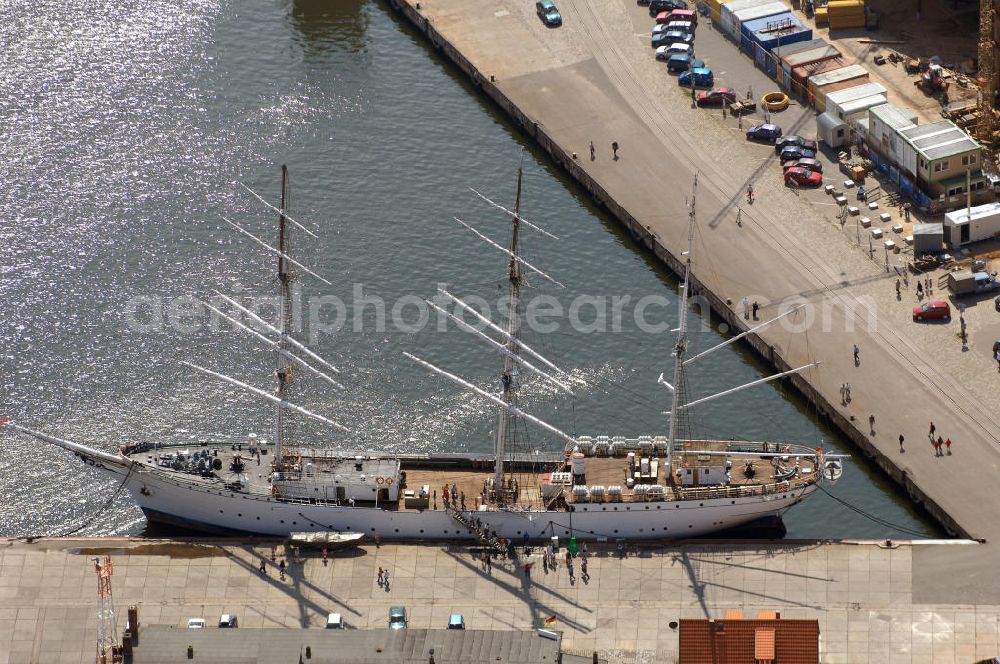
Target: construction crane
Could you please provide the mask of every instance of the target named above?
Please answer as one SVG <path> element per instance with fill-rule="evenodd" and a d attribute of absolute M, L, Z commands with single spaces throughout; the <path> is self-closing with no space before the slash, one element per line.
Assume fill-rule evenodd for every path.
<path fill-rule="evenodd" d="M 94 558 L 95 570 L 98 581 L 98 602 L 99 600 L 96 652 L 96 664 L 116 664 L 123 661 L 122 648 L 118 642 L 116 617 L 114 608 L 111 578 L 113 571 L 111 556 L 105 556 L 102 563 L 101 558 Z"/>
<path fill-rule="evenodd" d="M 978 104 L 979 115 L 977 129 L 978 139 L 989 147 L 992 147 L 996 119 L 994 113 L 994 102 L 997 89 L 996 44 L 994 37 L 994 19 L 995 11 L 994 4 L 996 0 L 980 0 L 980 29 L 978 55 L 979 65 L 979 80 L 980 92 Z"/>

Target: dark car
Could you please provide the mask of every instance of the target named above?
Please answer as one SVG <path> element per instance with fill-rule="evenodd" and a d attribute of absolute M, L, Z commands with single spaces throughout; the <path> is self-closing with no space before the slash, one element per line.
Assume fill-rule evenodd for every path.
<path fill-rule="evenodd" d="M 664 48 L 662 54 L 658 48 L 657 53 L 657 59 L 666 59 L 668 72 L 680 72 L 695 68 L 705 68 L 705 62 L 690 55 L 685 54 L 667 53 L 668 49 Z"/>
<path fill-rule="evenodd" d="M 709 91 L 698 93 L 696 101 L 699 106 L 720 106 L 726 103 L 733 103 L 736 99 L 736 93 L 732 88 L 724 87 L 719 87 Z"/>
<path fill-rule="evenodd" d="M 714 76 L 711 70 L 706 68 L 693 68 L 681 73 L 678 78 L 678 84 L 683 86 L 692 87 L 712 87 L 714 84 Z"/>
<path fill-rule="evenodd" d="M 792 168 L 785 172 L 784 177 L 786 185 L 799 185 L 818 186 L 822 185 L 822 173 L 805 168 L 796 167 Z"/>
<path fill-rule="evenodd" d="M 801 147 L 808 150 L 816 151 L 818 146 L 815 140 L 809 140 L 797 135 L 790 135 L 779 138 L 775 142 L 775 152 L 780 153 L 784 147 L 795 146 Z"/>
<path fill-rule="evenodd" d="M 546 26 L 553 27 L 560 26 L 562 23 L 561 15 L 554 3 L 550 0 L 538 0 L 536 3 L 536 11 L 539 17 Z"/>
<path fill-rule="evenodd" d="M 760 124 L 751 126 L 747 131 L 746 135 L 748 140 L 765 141 L 772 141 L 778 138 L 782 135 L 782 130 L 780 126 L 773 124 Z"/>
<path fill-rule="evenodd" d="M 940 320 L 949 321 L 951 317 L 950 307 L 947 301 L 934 301 L 927 302 L 913 308 L 912 315 L 914 321 L 931 320 Z"/>
<path fill-rule="evenodd" d="M 664 11 L 676 9 L 687 9 L 688 7 L 687 3 L 683 0 L 651 0 L 649 3 L 649 12 L 652 17 Z"/>
<path fill-rule="evenodd" d="M 656 49 L 660 46 L 676 44 L 691 44 L 694 40 L 694 36 L 689 34 L 677 31 L 665 31 L 653 35 L 651 41 L 651 46 Z"/>
<path fill-rule="evenodd" d="M 819 172 L 823 172 L 822 162 L 814 158 L 803 158 L 801 159 L 786 161 L 782 164 L 784 170 L 787 170 L 791 168 L 798 167 L 807 168 Z"/>
<path fill-rule="evenodd" d="M 813 158 L 816 156 L 816 152 L 799 146 L 787 146 L 782 148 L 779 158 L 782 163 L 792 160 L 796 161 L 803 158 Z"/>

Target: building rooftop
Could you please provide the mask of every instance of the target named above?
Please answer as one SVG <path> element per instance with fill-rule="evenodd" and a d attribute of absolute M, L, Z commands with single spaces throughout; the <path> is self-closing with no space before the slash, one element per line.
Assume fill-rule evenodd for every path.
<path fill-rule="evenodd" d="M 859 64 L 852 64 L 811 76 L 809 80 L 810 84 L 818 87 L 843 81 L 861 77 L 866 77 L 870 74 L 865 67 Z"/>
<path fill-rule="evenodd" d="M 876 118 L 889 127 L 895 129 L 900 129 L 911 126 L 916 124 L 915 120 L 911 117 L 909 109 L 902 109 L 891 104 L 885 104 L 869 109 L 869 115 Z"/>
<path fill-rule="evenodd" d="M 900 135 L 909 143 L 927 160 L 936 160 L 978 149 L 980 145 L 963 130 L 949 120 L 942 120 L 937 122 L 900 129 Z"/>
<path fill-rule="evenodd" d="M 818 38 L 810 40 L 786 45 L 778 46 L 771 51 L 777 57 L 782 58 L 799 52 L 828 47 L 833 48 L 823 39 Z"/>
<path fill-rule="evenodd" d="M 819 662 L 819 625 L 817 620 L 807 619 L 780 619 L 763 612 L 756 619 L 728 618 L 719 620 L 699 619 L 680 619 L 679 661 L 689 664 L 757 664 L 761 662 L 808 664 Z"/>
<path fill-rule="evenodd" d="M 1000 215 L 1000 202 L 993 202 L 985 204 L 971 207 L 968 211 L 964 208 L 952 211 L 945 214 L 945 220 L 948 225 L 957 225 L 990 217 L 996 215 Z"/>
<path fill-rule="evenodd" d="M 853 101 L 876 95 L 884 95 L 887 91 L 884 86 L 876 82 L 869 82 L 828 93 L 827 98 L 828 103 L 843 105 Z"/>
<path fill-rule="evenodd" d="M 784 50 L 791 47 L 784 46 L 780 47 L 781 51 L 780 58 L 791 68 L 807 65 L 811 63 L 823 61 L 841 57 L 840 51 L 835 47 L 829 44 L 824 43 L 819 45 L 790 52 Z M 773 52 L 777 55 L 779 50 L 777 47 Z M 802 42 L 808 44 L 812 42 Z"/>
<path fill-rule="evenodd" d="M 493 664 L 498 661 L 508 664 L 558 664 L 560 656 L 561 636 L 554 640 L 541 636 L 535 631 L 460 630 L 433 629 L 372 630 L 251 628 L 229 629 L 190 629 L 159 625 L 143 626 L 132 660 L 134 664 L 176 664 L 187 661 L 187 647 L 193 647 L 193 661 L 203 664 L 298 664 L 308 646 L 311 656 L 302 660 L 315 664 L 427 664 L 432 648 L 436 664 Z"/>

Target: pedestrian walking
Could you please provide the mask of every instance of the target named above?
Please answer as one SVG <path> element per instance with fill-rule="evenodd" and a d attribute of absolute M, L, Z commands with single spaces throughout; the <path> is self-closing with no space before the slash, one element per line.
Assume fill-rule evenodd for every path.
<path fill-rule="evenodd" d="M 565 554 L 565 561 L 568 567 L 572 565 L 572 553 L 567 549 L 567 550 Z"/>
<path fill-rule="evenodd" d="M 897 298 L 897 300 L 901 300 L 901 283 L 900 279 L 897 278 L 895 286 Z"/>
<path fill-rule="evenodd" d="M 461 493 L 460 491 L 460 499 L 461 509 L 464 510 L 466 509 L 466 505 L 465 494 L 463 490 Z"/>
<path fill-rule="evenodd" d="M 264 575 L 266 575 L 267 571 L 266 566 L 266 561 L 262 559 L 259 568 L 260 573 Z"/>
<path fill-rule="evenodd" d="M 380 588 L 384 585 L 384 571 L 382 567 L 379 566 L 377 576 L 377 583 Z"/>
<path fill-rule="evenodd" d="M 924 294 L 924 290 L 923 283 L 918 281 L 916 291 L 918 299 L 922 299 Z"/>
<path fill-rule="evenodd" d="M 285 579 L 286 564 L 284 559 L 281 559 L 279 564 L 280 578 L 283 582 Z"/>
<path fill-rule="evenodd" d="M 596 152 L 595 147 L 592 141 L 591 141 L 589 146 L 590 152 L 590 158 L 593 162 L 596 158 Z"/>
<path fill-rule="evenodd" d="M 748 184 L 747 193 L 747 200 L 750 205 L 754 202 L 754 192 L 753 188 L 752 184 Z"/>
<path fill-rule="evenodd" d="M 860 349 L 858 345 L 854 343 L 853 348 L 853 353 L 854 363 L 856 367 L 860 365 Z"/>
<path fill-rule="evenodd" d="M 904 435 L 900 433 L 899 438 L 900 453 L 904 453 L 905 452 L 904 447 Z"/>
<path fill-rule="evenodd" d="M 611 145 L 613 152 L 613 158 L 616 162 L 619 158 L 618 155 L 619 145 L 617 141 L 613 141 Z"/>
<path fill-rule="evenodd" d="M 380 534 L 377 530 L 373 536 L 374 541 L 377 549 L 378 547 L 379 549 L 381 542 L 381 538 Z"/>
<path fill-rule="evenodd" d="M 546 555 L 543 555 L 543 570 L 545 574 L 548 574 L 549 570 L 548 557 L 547 553 Z"/>
<path fill-rule="evenodd" d="M 846 383 L 842 383 L 840 387 L 840 389 L 841 401 L 842 405 L 846 405 Z"/>
<path fill-rule="evenodd" d="M 937 439 L 933 440 L 933 444 L 935 451 L 935 456 L 943 456 L 942 448 L 943 446 L 943 438 L 939 435 Z"/>
<path fill-rule="evenodd" d="M 448 487 L 444 485 L 443 492 L 443 500 L 446 508 L 448 507 L 449 503 L 449 499 L 450 491 Z"/>
<path fill-rule="evenodd" d="M 874 436 L 876 434 L 875 425 L 875 417 L 872 413 L 869 417 L 870 434 Z"/>
<path fill-rule="evenodd" d="M 388 592 L 390 591 L 390 574 L 388 570 L 385 570 L 383 578 L 385 591 Z"/>
<path fill-rule="evenodd" d="M 585 581 L 583 582 L 588 582 L 589 580 L 588 566 L 587 559 L 583 558 L 581 561 L 581 578 Z"/>
<path fill-rule="evenodd" d="M 995 358 L 997 362 L 998 366 L 998 372 L 1000 372 L 1000 350 L 998 350 L 997 352 L 996 350 Z"/>
<path fill-rule="evenodd" d="M 743 303 L 744 313 L 744 318 L 748 320 L 750 316 L 750 301 L 748 296 L 744 296 L 742 303 Z"/>
<path fill-rule="evenodd" d="M 325 568 L 328 564 L 328 550 L 325 546 L 322 549 L 322 561 Z"/>
<path fill-rule="evenodd" d="M 526 579 L 530 579 L 530 575 L 531 569 L 533 564 L 529 562 L 524 564 L 523 568 Z"/>
<path fill-rule="evenodd" d="M 944 444 L 946 448 L 947 452 L 947 455 L 951 455 L 951 446 L 952 442 L 950 438 L 950 437 L 945 440 Z"/>
<path fill-rule="evenodd" d="M 904 220 L 909 221 L 911 207 L 909 202 L 908 202 L 903 205 L 904 214 Z"/>
<path fill-rule="evenodd" d="M 757 301 L 754 301 L 752 305 L 752 317 L 755 322 L 758 318 L 759 305 Z"/>
<path fill-rule="evenodd" d="M 933 440 L 936 429 L 935 425 L 932 420 L 930 423 L 929 430 L 929 437 Z"/>
<path fill-rule="evenodd" d="M 492 564 L 491 562 L 492 556 L 490 552 L 487 552 L 486 559 L 486 565 L 487 573 L 491 575 L 492 568 Z"/>
<path fill-rule="evenodd" d="M 852 400 L 851 393 L 851 387 L 849 383 L 845 383 L 846 397 L 846 403 L 850 404 Z"/>

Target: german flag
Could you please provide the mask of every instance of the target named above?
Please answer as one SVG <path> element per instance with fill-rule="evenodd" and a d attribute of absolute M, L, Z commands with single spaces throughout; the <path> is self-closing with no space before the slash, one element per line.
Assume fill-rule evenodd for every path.
<path fill-rule="evenodd" d="M 551 616 L 544 621 L 546 625 L 550 625 L 556 623 L 557 621 L 557 617 L 555 616 Z"/>

